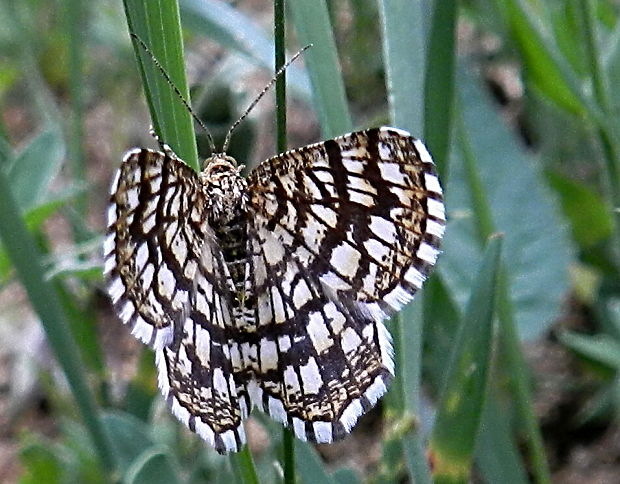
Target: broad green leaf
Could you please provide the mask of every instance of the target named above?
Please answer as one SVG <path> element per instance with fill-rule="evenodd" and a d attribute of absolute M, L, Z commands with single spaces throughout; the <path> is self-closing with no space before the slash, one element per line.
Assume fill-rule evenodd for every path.
<path fill-rule="evenodd" d="M 8 170 L 14 165 L 15 157 L 12 147 L 4 136 L 1 135 L 4 129 L 0 123 L 0 169 Z"/>
<path fill-rule="evenodd" d="M 173 484 L 180 483 L 181 481 L 172 463 L 172 459 L 168 453 L 162 449 L 153 448 L 145 451 L 135 459 L 124 477 L 123 482 L 130 484 Z"/>
<path fill-rule="evenodd" d="M 103 417 L 103 422 L 112 440 L 114 452 L 117 459 L 120 473 L 125 475 L 137 459 L 146 452 L 152 450 L 155 445 L 149 433 L 148 427 L 145 423 L 130 415 L 122 412 L 106 412 Z"/>
<path fill-rule="evenodd" d="M 21 446 L 19 456 L 24 472 L 20 477 L 20 484 L 38 484 L 42 482 L 48 482 L 52 483 L 59 482 L 67 478 L 68 471 L 66 463 L 66 456 L 61 456 L 56 445 L 50 442 L 30 442 Z"/>
<path fill-rule="evenodd" d="M 51 183 L 60 170 L 65 154 L 65 146 L 61 134 L 58 129 L 50 127 L 39 134 L 16 156 L 7 173 L 11 183 L 11 189 L 22 211 L 27 211 L 44 202 Z"/>
<path fill-rule="evenodd" d="M 97 457 L 92 443 L 83 425 L 79 422 L 67 417 L 63 417 L 60 421 L 60 433 L 63 437 L 63 441 L 59 445 L 61 451 L 66 457 L 66 467 L 71 469 L 71 473 L 76 477 L 65 482 L 78 482 L 99 483 L 103 484 L 109 480 L 107 475 L 103 473 L 101 468 L 97 462 Z"/>
<path fill-rule="evenodd" d="M 479 273 L 474 283 L 464 316 L 453 346 L 449 364 L 446 370 L 447 376 L 438 407 L 436 419 L 429 445 L 433 467 L 432 471 L 435 482 L 467 482 L 470 476 L 475 444 L 487 392 L 488 374 L 494 345 L 494 326 L 502 237 L 493 237 L 489 241 Z"/>
<path fill-rule="evenodd" d="M 446 193 L 446 205 L 448 209 L 448 225 L 442 247 L 444 251 L 438 268 L 456 301 L 463 307 L 472 279 L 480 260 L 480 223 L 491 226 L 484 229 L 505 233 L 506 270 L 509 286 L 509 292 L 520 337 L 530 339 L 536 337 L 546 330 L 555 318 L 568 289 L 568 269 L 573 253 L 565 223 L 559 216 L 559 211 L 532 156 L 526 152 L 514 135 L 506 126 L 490 102 L 467 71 L 461 68 L 459 88 L 462 117 L 459 144 L 451 165 L 451 174 Z M 481 196 L 484 200 L 485 220 L 481 221 L 472 210 L 472 206 Z M 466 182 L 474 175 L 480 186 L 470 187 Z"/>
<path fill-rule="evenodd" d="M 333 479 L 339 484 L 358 484 L 360 481 L 356 473 L 352 470 L 347 468 L 348 469 L 339 469 L 335 471 L 333 475 Z"/>

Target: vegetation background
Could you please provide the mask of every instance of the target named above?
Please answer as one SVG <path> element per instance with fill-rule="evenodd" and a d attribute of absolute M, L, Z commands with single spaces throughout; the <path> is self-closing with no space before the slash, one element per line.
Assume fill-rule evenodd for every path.
<path fill-rule="evenodd" d="M 620 131 L 618 122 L 620 66 L 620 5 L 612 0 L 288 0 L 285 10 L 281 1 L 161 0 L 148 1 L 0 0 L 0 481 L 28 483 L 177 482 L 393 482 L 617 482 L 620 471 L 620 378 Z M 248 422 L 249 449 L 232 457 L 220 457 L 175 421 L 157 394 L 152 353 L 139 345 L 117 321 L 104 291 L 101 254 L 108 187 L 125 149 L 154 144 L 148 133 L 149 123 L 194 168 L 207 154 L 202 132 L 196 139 L 190 117 L 152 62 L 130 43 L 128 26 L 146 42 L 220 142 L 226 130 L 272 76 L 275 55 L 280 63 L 300 46 L 313 43 L 302 62 L 288 69 L 288 147 L 294 147 L 366 127 L 392 123 L 424 139 L 435 157 L 446 194 L 449 221 L 438 269 L 414 303 L 390 324 L 397 352 L 397 379 L 381 404 L 342 443 L 315 447 L 296 441 L 259 413 Z M 250 166 L 275 153 L 283 143 L 283 129 L 275 130 L 273 98 L 267 97 L 236 132 L 229 153 Z M 283 127 L 283 92 L 279 90 L 278 127 Z"/>

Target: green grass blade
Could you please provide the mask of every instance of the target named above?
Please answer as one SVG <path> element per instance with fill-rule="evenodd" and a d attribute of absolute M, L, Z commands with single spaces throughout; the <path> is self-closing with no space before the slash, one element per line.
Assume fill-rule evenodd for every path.
<path fill-rule="evenodd" d="M 509 372 L 507 376 L 510 383 L 513 404 L 523 426 L 528 448 L 532 456 L 533 472 L 541 482 L 548 482 L 548 470 L 540 433 L 533 411 L 525 363 L 519 345 L 519 336 L 534 337 L 545 327 L 541 322 L 552 320 L 564 296 L 566 283 L 566 273 L 572 250 L 563 225 L 557 218 L 557 213 L 532 165 L 525 160 L 513 137 L 505 130 L 488 102 L 475 86 L 465 70 L 461 78 L 463 117 L 459 134 L 461 162 L 452 164 L 453 175 L 448 192 L 448 205 L 456 211 L 473 209 L 473 218 L 456 220 L 446 232 L 442 265 L 447 281 L 457 296 L 460 290 L 455 280 L 469 274 L 473 265 L 466 270 L 457 267 L 465 259 L 471 262 L 479 260 L 473 249 L 488 233 L 499 230 L 506 234 L 506 251 L 511 254 L 511 264 L 505 267 L 501 279 L 501 289 L 498 304 L 501 326 L 502 360 Z M 466 180 L 467 187 L 464 193 L 462 183 L 457 180 Z M 499 159 L 495 153 L 503 153 Z M 458 239 L 458 245 L 452 245 Z"/>
<path fill-rule="evenodd" d="M 546 457 L 542 434 L 535 411 L 530 382 L 530 374 L 521 345 L 515 322 L 513 306 L 510 300 L 510 292 L 506 267 L 504 266 L 500 278 L 500 286 L 498 308 L 500 323 L 500 355 L 507 372 L 510 395 L 516 411 L 521 430 L 529 455 L 531 471 L 536 482 L 540 484 L 551 484 L 549 465 Z"/>
<path fill-rule="evenodd" d="M 421 390 L 422 321 L 422 307 L 419 301 L 401 312 L 394 320 L 393 330 L 396 361 L 396 378 L 385 400 L 387 421 L 397 420 L 393 435 L 388 435 L 383 451 L 381 478 L 386 482 L 397 477 L 393 474 L 404 457 L 408 472 L 415 481 L 422 483 L 430 482 L 430 473 L 423 454 L 424 443 L 412 419 L 419 414 L 419 398 Z M 382 0 L 379 4 L 382 26 L 384 60 L 391 124 L 422 137 L 425 120 L 424 87 L 426 71 L 426 36 L 424 22 L 425 16 L 422 3 L 399 0 L 392 1 Z M 424 296 L 419 294 L 418 299 Z"/>
<path fill-rule="evenodd" d="M 599 139 L 603 148 L 607 179 L 606 186 L 610 212 L 614 223 L 613 237 L 611 241 L 612 253 L 615 257 L 616 264 L 620 268 L 620 212 L 618 208 L 620 204 L 620 143 L 618 139 L 620 127 L 617 121 L 616 108 L 612 105 L 609 89 L 611 81 L 603 67 L 603 57 L 596 14 L 596 5 L 590 0 L 579 0 L 583 19 L 584 37 L 586 49 L 586 58 L 588 63 L 590 78 L 592 82 L 595 100 L 606 115 L 603 123 L 599 125 Z"/>
<path fill-rule="evenodd" d="M 506 409 L 501 409 L 495 395 L 491 394 L 487 399 L 482 418 L 485 424 L 481 426 L 476 449 L 476 462 L 487 483 L 501 482 L 507 484 L 526 484 L 528 481 L 519 450 L 512 434 L 511 423 L 506 417 Z M 425 324 L 425 373 L 428 383 L 436 390 L 445 386 L 446 374 L 445 375 L 446 355 L 450 354 L 453 343 L 454 336 L 458 331 L 461 319 L 458 309 L 440 276 L 434 277 L 427 282 L 424 290 L 426 295 L 424 300 Z"/>
<path fill-rule="evenodd" d="M 97 452 L 102 468 L 112 473 L 115 467 L 114 459 L 110 440 L 101 423 L 98 410 L 93 396 L 87 384 L 87 377 L 84 371 L 84 366 L 79 356 L 79 351 L 68 327 L 58 297 L 49 281 L 44 278 L 44 270 L 41 256 L 33 239 L 22 220 L 16 201 L 12 195 L 9 181 L 4 171 L 0 170 L 0 237 L 35 310 L 39 316 L 50 345 L 60 365 L 64 372 Z"/>
<path fill-rule="evenodd" d="M 69 89 L 69 97 L 71 114 L 67 131 L 69 141 L 68 146 L 69 156 L 71 163 L 71 174 L 74 182 L 85 184 L 87 179 L 86 174 L 86 158 L 84 150 L 84 105 L 83 92 L 85 84 L 84 79 L 84 63 L 86 42 L 85 41 L 85 34 L 88 30 L 87 19 L 89 4 L 76 0 L 66 0 L 64 4 L 64 18 L 67 34 Z M 84 194 L 76 200 L 74 206 L 78 214 L 82 217 L 86 217 L 88 197 Z M 78 242 L 81 236 L 81 230 L 73 230 Z"/>
<path fill-rule="evenodd" d="M 234 468 L 234 470 L 238 475 L 243 484 L 259 484 L 259 479 L 255 467 L 252 455 L 247 444 L 238 452 L 230 455 L 231 464 Z"/>
<path fill-rule="evenodd" d="M 315 106 L 323 134 L 326 139 L 352 131 L 352 123 L 346 99 L 346 95 L 333 34 L 325 0 L 296 0 L 289 3 L 289 7 L 298 37 L 301 45 L 313 44 L 312 48 L 307 51 L 304 56 L 309 72 L 311 80 Z"/>
<path fill-rule="evenodd" d="M 554 172 L 549 172 L 547 176 L 548 182 L 558 196 L 564 212 L 571 224 L 573 238 L 581 248 L 592 248 L 606 239 L 613 233 L 613 220 L 607 206 L 600 195 L 588 185 L 582 182 Z"/>
<path fill-rule="evenodd" d="M 124 0 L 125 10 L 130 31 L 134 33 L 147 45 L 187 102 L 190 102 L 184 64 L 182 36 L 178 4 L 176 0 L 154 0 L 146 2 L 139 0 Z M 182 160 L 195 169 L 199 169 L 198 158 L 192 119 L 190 114 L 148 54 L 138 44 L 134 43 L 135 52 L 137 57 L 154 128 L 162 140 L 169 145 Z"/>
<path fill-rule="evenodd" d="M 586 60 L 589 66 L 590 76 L 592 80 L 592 84 L 594 96 L 599 105 L 604 112 L 610 113 L 611 109 L 608 79 L 602 67 L 603 63 L 602 53 L 599 44 L 599 33 L 597 27 L 598 23 L 596 17 L 596 6 L 592 0 L 579 0 L 579 4 L 583 21 L 585 46 L 586 50 Z"/>
<path fill-rule="evenodd" d="M 314 448 L 310 444 L 296 440 L 295 443 L 297 459 L 297 468 L 299 473 L 300 481 L 305 484 L 313 484 L 317 483 L 328 484 L 337 484 L 333 477 L 326 471 L 321 459 Z"/>
<path fill-rule="evenodd" d="M 425 17 L 421 2 L 412 2 L 408 0 L 379 0 L 382 24 L 383 44 L 383 52 L 391 122 L 397 127 L 407 130 L 418 137 L 422 136 L 424 132 L 424 103 L 423 98 L 426 61 L 426 50 L 424 28 L 423 22 Z"/>
<path fill-rule="evenodd" d="M 488 376 L 494 344 L 494 318 L 502 238 L 493 236 L 489 241 L 479 273 L 473 286 L 472 291 L 462 323 L 456 338 L 447 372 L 447 376 L 437 412 L 436 420 L 429 445 L 433 467 L 433 475 L 435 482 L 442 483 L 456 482 L 467 483 L 470 475 L 475 444 L 487 391 Z"/>
<path fill-rule="evenodd" d="M 34 5 L 24 2 L 3 2 L 0 5 L 4 28 L 9 29 L 10 35 L 14 42 L 21 69 L 24 73 L 23 77 L 27 95 L 34 103 L 35 112 L 38 117 L 51 125 L 60 125 L 64 119 L 55 102 L 54 95 L 45 80 L 38 64 L 35 37 L 31 34 L 36 28 L 33 21 L 38 15 L 33 11 Z"/>
<path fill-rule="evenodd" d="M 522 456 L 513 436 L 510 419 L 506 418 L 506 410 L 500 406 L 497 392 L 492 392 L 487 399 L 483 415 L 483 421 L 478 438 L 476 452 L 476 462 L 486 482 L 491 483 L 514 484 L 526 484 L 530 482 L 522 460 Z"/>
<path fill-rule="evenodd" d="M 498 5 L 503 12 L 507 23 L 528 67 L 528 74 L 546 98 L 561 108 L 573 114 L 582 115 L 589 109 L 587 101 L 583 96 L 579 85 L 579 81 L 568 63 L 561 54 L 549 32 L 543 26 L 541 16 L 535 14 L 532 7 L 522 0 L 497 0 Z"/>
<path fill-rule="evenodd" d="M 605 366 L 614 371 L 620 370 L 620 342 L 615 338 L 606 334 L 585 335 L 570 331 L 564 331 L 560 336 L 560 341 L 566 346 L 583 358 Z"/>
<path fill-rule="evenodd" d="M 424 116 L 425 120 L 424 129 L 424 140 L 433 156 L 443 183 L 447 183 L 448 166 L 448 159 L 452 129 L 452 118 L 454 106 L 455 47 L 458 4 L 455 0 L 434 1 L 434 9 L 428 47 L 426 64 L 427 68 L 424 87 Z"/>

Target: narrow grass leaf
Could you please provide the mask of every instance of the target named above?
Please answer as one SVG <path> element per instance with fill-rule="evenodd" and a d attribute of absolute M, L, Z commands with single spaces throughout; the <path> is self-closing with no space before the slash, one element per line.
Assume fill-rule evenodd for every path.
<path fill-rule="evenodd" d="M 423 22 L 426 16 L 421 2 L 412 2 L 408 0 L 378 0 L 381 15 L 384 62 L 391 122 L 397 127 L 407 130 L 418 137 L 422 137 L 424 130 L 424 91 L 426 60 L 426 39 Z"/>
<path fill-rule="evenodd" d="M 339 469 L 334 472 L 333 477 L 334 481 L 339 484 L 358 484 L 360 481 L 356 474 L 353 470 L 349 469 Z"/>
<path fill-rule="evenodd" d="M 190 103 L 184 65 L 182 37 L 178 4 L 176 0 L 156 0 L 152 2 L 142 2 L 135 0 L 124 0 L 129 29 L 144 41 L 170 77 L 186 101 Z M 134 43 L 136 53 L 140 66 L 146 93 L 155 127 L 163 141 L 172 146 L 178 156 L 195 169 L 199 169 L 192 117 L 153 61 L 140 45 Z M 251 457 L 246 447 L 239 454 L 246 457 L 240 463 L 241 471 L 247 478 L 243 482 L 258 482 Z"/>
<path fill-rule="evenodd" d="M 445 385 L 447 357 L 450 353 L 453 344 L 454 336 L 461 324 L 462 315 L 441 277 L 432 277 L 425 284 L 424 291 L 425 297 L 424 302 L 424 375 L 434 394 L 438 394 Z"/>
<path fill-rule="evenodd" d="M 44 270 L 41 256 L 34 241 L 23 222 L 16 202 L 11 192 L 9 181 L 4 171 L 0 170 L 0 239 L 27 293 L 33 307 L 40 319 L 50 345 L 66 377 L 98 454 L 102 468 L 112 472 L 115 466 L 110 440 L 100 421 L 99 413 L 92 394 L 87 384 L 87 379 L 78 349 L 70 331 L 57 296 L 50 282 L 44 279 Z"/>
<path fill-rule="evenodd" d="M 156 0 L 145 2 L 138 0 L 124 0 L 125 10 L 130 31 L 137 35 L 146 44 L 188 103 L 190 102 L 184 64 L 182 36 L 178 4 L 176 0 Z M 134 48 L 145 88 L 145 92 L 155 130 L 163 141 L 172 147 L 176 154 L 196 171 L 199 167 L 195 136 L 191 116 L 152 59 L 138 43 L 134 42 Z"/>
<path fill-rule="evenodd" d="M 561 108 L 577 115 L 582 115 L 589 109 L 579 87 L 579 81 L 572 70 L 569 63 L 564 59 L 555 44 L 555 40 L 543 25 L 540 13 L 536 14 L 531 6 L 522 0 L 497 0 L 499 5 L 503 9 L 506 21 L 510 28 L 525 61 L 527 73 L 546 98 Z"/>
<path fill-rule="evenodd" d="M 476 450 L 476 462 L 486 482 L 491 483 L 514 484 L 527 484 L 531 482 L 525 469 L 520 450 L 517 445 L 512 434 L 511 421 L 507 416 L 507 411 L 499 405 L 499 400 L 495 394 L 490 394 L 487 399 L 482 419 L 484 424 L 480 427 Z"/>
<path fill-rule="evenodd" d="M 475 444 L 487 391 L 488 375 L 494 344 L 494 333 L 495 307 L 502 240 L 498 235 L 489 240 L 480 270 L 473 285 L 471 295 L 458 333 L 453 347 L 445 385 L 443 389 L 429 446 L 433 468 L 432 472 L 435 482 L 467 482 L 470 476 Z"/>
<path fill-rule="evenodd" d="M 487 482 L 504 482 L 508 484 L 524 484 L 528 482 L 519 451 L 513 438 L 509 420 L 505 418 L 506 412 L 500 410 L 494 394 L 487 398 L 483 416 L 483 421 L 478 438 L 476 453 L 476 461 Z M 425 286 L 425 359 L 424 374 L 428 376 L 427 380 L 436 392 L 446 384 L 446 359 L 449 354 L 453 341 L 461 320 L 461 315 L 448 290 L 439 276 L 429 280 Z"/>
<path fill-rule="evenodd" d="M 319 455 L 317 454 L 316 450 L 307 443 L 296 440 L 295 445 L 297 459 L 297 469 L 300 482 L 304 484 L 312 484 L 316 483 L 329 484 L 337 484 L 337 482 L 326 470 Z"/>
<path fill-rule="evenodd" d="M 284 152 L 287 148 L 287 94 L 286 72 L 283 72 L 276 80 L 275 90 L 276 112 L 276 134 L 275 139 L 278 152 Z M 286 52 L 286 23 L 285 0 L 274 0 L 274 62 L 276 72 L 284 67 L 286 60 L 285 56 Z M 282 432 L 281 460 L 283 471 L 283 479 L 285 484 L 295 484 L 296 480 L 295 451 L 294 441 L 295 437 L 292 431 L 288 428 L 283 428 Z"/>
<path fill-rule="evenodd" d="M 73 181 L 82 184 L 86 184 L 86 159 L 84 141 L 84 114 L 85 106 L 84 99 L 85 83 L 84 68 L 85 51 L 88 46 L 86 39 L 88 28 L 87 22 L 88 12 L 91 7 L 90 3 L 77 0 L 65 0 L 63 8 L 65 29 L 66 33 L 66 42 L 68 54 L 68 75 L 70 116 L 69 125 L 67 130 L 69 159 L 71 164 L 71 173 Z M 82 217 L 86 217 L 88 197 L 84 196 L 79 197 L 74 206 L 78 214 Z M 79 241 L 82 235 L 81 230 L 76 230 L 75 234 Z"/>
<path fill-rule="evenodd" d="M 240 479 L 243 484 L 258 484 L 259 482 L 258 476 L 256 472 L 252 456 L 248 446 L 246 445 L 237 453 L 230 455 L 231 464 L 235 473 L 237 473 Z"/>
<path fill-rule="evenodd" d="M 448 167 L 448 159 L 452 129 L 452 118 L 454 106 L 454 95 L 456 23 L 459 3 L 455 0 L 434 1 L 434 7 L 428 45 L 424 86 L 424 140 L 433 156 L 443 183 L 447 183 Z"/>
<path fill-rule="evenodd" d="M 445 252 L 440 269 L 458 301 L 461 296 L 459 283 L 469 278 L 473 265 L 466 272 L 459 266 L 466 258 L 468 263 L 479 260 L 470 244 L 476 247 L 478 241 L 492 231 L 500 230 L 506 234 L 506 253 L 510 254 L 510 264 L 504 267 L 498 306 L 501 322 L 502 359 L 510 370 L 507 375 L 513 396 L 512 400 L 524 429 L 528 447 L 531 453 L 533 473 L 545 483 L 548 478 L 548 470 L 540 433 L 534 413 L 527 378 L 527 370 L 519 344 L 519 338 L 532 338 L 539 335 L 551 324 L 567 290 L 567 269 L 573 252 L 564 225 L 557 216 L 556 208 L 541 182 L 541 176 L 511 134 L 506 130 L 486 99 L 475 85 L 467 71 L 462 70 L 461 82 L 463 110 L 459 133 L 460 155 L 451 166 L 453 172 L 448 189 L 448 206 L 462 215 L 446 232 L 444 243 Z M 458 239 L 458 245 L 450 246 Z"/>
<path fill-rule="evenodd" d="M 185 28 L 214 40 L 227 49 L 233 49 L 245 55 L 255 63 L 271 72 L 275 72 L 273 59 L 274 43 L 253 19 L 221 0 L 180 0 L 181 17 Z M 286 70 L 287 84 L 295 94 L 300 95 L 303 99 L 308 100 L 311 94 L 310 81 L 306 72 L 294 63 Z"/>
<path fill-rule="evenodd" d="M 335 43 L 327 7 L 325 0 L 297 0 L 288 4 L 300 44 L 304 45 L 313 44 L 312 48 L 305 52 L 305 59 L 309 71 L 313 92 L 314 102 L 323 136 L 326 139 L 352 131 L 352 123 L 348 108 L 344 86 Z"/>
<path fill-rule="evenodd" d="M 599 364 L 606 366 L 615 371 L 620 370 L 620 341 L 604 334 L 592 335 L 584 335 L 573 332 L 567 331 L 560 334 L 560 341 L 565 345 L 583 358 L 588 359 Z"/>
<path fill-rule="evenodd" d="M 395 380 L 385 400 L 386 418 L 393 428 L 392 435 L 388 435 L 383 449 L 381 479 L 388 481 L 395 478 L 404 456 L 408 473 L 415 482 L 425 483 L 430 481 L 430 473 L 422 452 L 423 446 L 420 433 L 412 420 L 419 412 L 422 342 L 422 294 L 417 294 L 418 302 L 409 306 L 396 317 L 392 326 L 397 363 Z M 393 125 L 411 132 L 414 136 L 421 137 L 424 132 L 424 85 L 427 65 L 426 36 L 424 21 L 426 17 L 422 3 L 399 0 L 390 1 L 380 0 L 378 4 L 381 15 L 384 63 L 391 121 Z"/>

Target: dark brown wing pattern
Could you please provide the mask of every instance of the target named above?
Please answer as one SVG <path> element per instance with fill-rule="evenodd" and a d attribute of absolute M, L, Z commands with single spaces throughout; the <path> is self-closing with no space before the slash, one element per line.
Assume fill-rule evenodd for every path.
<path fill-rule="evenodd" d="M 108 234 L 105 244 L 105 271 L 108 277 L 109 292 L 122 321 L 132 328 L 132 334 L 156 350 L 160 389 L 177 417 L 221 452 L 237 450 L 245 440 L 225 327 L 231 324 L 231 284 L 226 265 L 205 215 L 207 204 L 200 187 L 198 176 L 182 162 L 159 152 L 143 149 L 136 149 L 127 153 L 112 187 L 111 204 L 108 215 Z"/>
<path fill-rule="evenodd" d="M 237 451 L 245 440 L 242 423 L 252 403 L 292 429 L 300 439 L 328 443 L 343 437 L 386 391 L 394 372 L 391 337 L 382 322 L 411 300 L 435 264 L 445 224 L 442 191 L 430 156 L 421 142 L 392 127 L 358 132 L 282 154 L 263 162 L 248 176 L 247 191 L 226 195 L 226 187 L 245 187 L 225 158 L 210 175 L 197 175 L 179 160 L 164 153 L 138 149 L 128 152 L 112 187 L 108 234 L 104 249 L 109 291 L 119 316 L 137 338 L 155 349 L 161 389 L 176 416 L 220 452 Z M 227 220 L 228 207 L 237 207 Z M 209 225 L 209 219 L 217 220 L 217 227 Z"/>
<path fill-rule="evenodd" d="M 320 442 L 330 442 L 345 435 L 361 415 L 384 394 L 394 369 L 390 336 L 382 321 L 400 309 L 422 285 L 436 260 L 445 222 L 441 188 L 430 156 L 422 143 L 405 132 L 391 128 L 380 128 L 355 133 L 288 152 L 266 161 L 251 173 L 249 180 L 250 205 L 249 228 L 250 277 L 257 298 L 256 325 L 263 336 L 257 344 L 256 387 L 251 395 L 255 404 L 269 412 L 274 418 L 292 427 L 299 438 Z"/>

